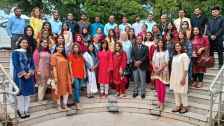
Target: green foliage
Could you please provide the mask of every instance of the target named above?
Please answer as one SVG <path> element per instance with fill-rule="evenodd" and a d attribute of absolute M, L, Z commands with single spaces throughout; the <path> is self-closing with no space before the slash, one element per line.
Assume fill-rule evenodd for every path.
<path fill-rule="evenodd" d="M 141 16 L 145 16 L 146 14 L 146 13 L 143 8 L 141 4 L 136 0 L 98 0 L 94 2 L 92 1 L 94 0 L 86 0 L 84 4 L 84 9 L 90 18 L 93 19 L 94 16 L 100 16 L 105 23 L 110 15 L 115 15 L 115 16 L 117 19 L 118 22 L 120 20 L 122 16 L 126 16 L 130 19 L 128 20 L 133 20 L 133 16 L 137 15 Z"/>

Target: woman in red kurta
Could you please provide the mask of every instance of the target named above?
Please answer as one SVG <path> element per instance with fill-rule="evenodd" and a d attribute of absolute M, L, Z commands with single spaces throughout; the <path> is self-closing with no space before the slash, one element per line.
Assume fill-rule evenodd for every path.
<path fill-rule="evenodd" d="M 105 98 L 108 94 L 109 86 L 109 75 L 110 77 L 109 70 L 109 61 L 111 53 L 108 49 L 108 44 L 106 40 L 102 45 L 102 47 L 100 51 L 99 51 L 97 56 L 99 61 L 98 78 L 98 82 L 100 85 L 100 94 L 101 96 L 105 95 Z"/>
<path fill-rule="evenodd" d="M 194 27 L 193 30 L 193 36 L 192 40 L 193 52 L 192 57 L 197 60 L 194 62 L 193 63 L 193 82 L 192 86 L 199 88 L 203 86 L 203 80 L 204 74 L 206 71 L 206 67 L 200 66 L 198 65 L 197 61 L 202 54 L 204 53 L 208 53 L 209 45 L 208 37 L 204 37 L 201 35 L 198 27 Z"/>
<path fill-rule="evenodd" d="M 115 51 L 112 55 L 111 59 L 110 60 L 110 68 L 112 68 L 113 74 L 113 83 L 115 84 L 117 93 L 117 96 L 124 97 L 125 95 L 125 82 L 126 84 L 125 79 L 126 79 L 123 74 L 124 71 L 127 65 L 127 57 L 126 53 L 122 50 L 122 46 L 121 43 L 116 43 L 115 46 Z"/>
<path fill-rule="evenodd" d="M 81 52 L 83 53 L 87 51 L 87 49 L 88 43 L 85 43 L 81 34 L 76 34 L 75 39 L 75 41 L 74 42 L 79 44 L 80 46 Z"/>

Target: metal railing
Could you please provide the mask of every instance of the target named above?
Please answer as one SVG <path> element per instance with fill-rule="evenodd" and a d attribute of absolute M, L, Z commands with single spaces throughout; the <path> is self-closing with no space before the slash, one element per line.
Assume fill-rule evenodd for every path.
<path fill-rule="evenodd" d="M 223 100 L 224 94 L 224 64 L 221 69 L 220 69 L 218 73 L 212 82 L 209 88 L 210 96 L 210 107 L 209 122 L 209 126 L 213 126 L 218 125 L 216 126 L 221 126 L 221 123 L 224 122 L 224 120 L 222 116 L 224 115 L 224 104 Z"/>
<path fill-rule="evenodd" d="M 5 126 L 12 125 L 16 126 L 18 124 L 17 115 L 17 105 L 16 96 L 19 92 L 19 89 L 12 79 L 11 79 L 9 75 L 1 64 L 0 65 L 0 121 L 1 125 Z"/>

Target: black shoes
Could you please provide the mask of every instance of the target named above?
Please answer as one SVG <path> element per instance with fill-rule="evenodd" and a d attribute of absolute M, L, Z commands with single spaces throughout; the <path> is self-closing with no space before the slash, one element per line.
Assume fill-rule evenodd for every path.
<path fill-rule="evenodd" d="M 133 98 L 136 98 L 138 95 L 139 94 L 135 93 L 133 94 Z"/>
<path fill-rule="evenodd" d="M 25 117 L 28 118 L 30 117 L 30 113 L 29 112 L 25 112 Z"/>
<path fill-rule="evenodd" d="M 145 98 L 145 94 L 142 94 L 141 97 L 143 100 Z"/>

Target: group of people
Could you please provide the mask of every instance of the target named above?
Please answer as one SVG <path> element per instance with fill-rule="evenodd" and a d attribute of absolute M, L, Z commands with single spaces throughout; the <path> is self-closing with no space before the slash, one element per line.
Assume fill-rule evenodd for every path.
<path fill-rule="evenodd" d="M 149 14 L 146 20 L 141 20 L 139 16 L 135 16 L 135 22 L 132 24 L 128 23 L 128 16 L 123 16 L 120 25 L 116 24 L 114 15 L 109 17 L 109 22 L 104 25 L 100 21 L 100 17 L 97 16 L 94 23 L 89 23 L 86 15 L 82 15 L 80 21 L 75 21 L 73 16 L 70 12 L 63 24 L 60 20 L 60 16 L 58 11 L 53 11 L 52 19 L 45 21 L 41 18 L 43 14 L 41 9 L 37 7 L 33 8 L 29 25 L 26 25 L 25 20 L 21 18 L 21 8 L 15 8 L 15 16 L 10 17 L 8 23 L 8 32 L 11 38 L 12 51 L 12 64 L 13 78 L 20 90 L 20 92 L 17 97 L 18 103 L 18 114 L 22 119 L 30 116 L 29 112 L 30 96 L 35 94 L 35 84 L 38 88 L 37 89 L 38 100 L 43 100 L 48 87 L 51 87 L 52 97 L 56 102 L 60 111 L 68 111 L 69 107 L 67 106 L 69 96 L 72 96 L 76 109 L 80 110 L 80 94 L 82 88 L 86 89 L 87 98 L 93 98 L 98 92 L 101 98 L 106 98 L 110 93 L 110 89 L 115 89 L 117 97 L 126 97 L 126 92 L 129 87 L 129 81 L 134 80 L 133 98 L 140 96 L 143 100 L 146 95 L 146 91 L 147 84 L 156 90 L 158 99 L 158 106 L 162 112 L 165 104 L 166 90 L 167 86 L 173 91 L 176 106 L 171 112 L 177 112 L 184 113 L 188 112 L 188 94 L 189 85 L 196 88 L 201 88 L 203 85 L 203 78 L 206 71 L 206 66 L 201 65 L 198 61 L 202 55 L 207 54 L 212 56 L 215 48 L 218 52 L 219 60 L 219 68 L 223 65 L 223 51 L 222 37 L 224 33 L 224 19 L 220 14 L 220 8 L 216 6 L 211 9 L 212 18 L 208 19 L 202 12 L 200 8 L 196 8 L 192 18 L 187 18 L 184 10 L 179 10 L 178 15 L 179 17 L 173 21 L 165 14 L 161 15 L 160 22 L 153 21 L 153 14 Z"/>

